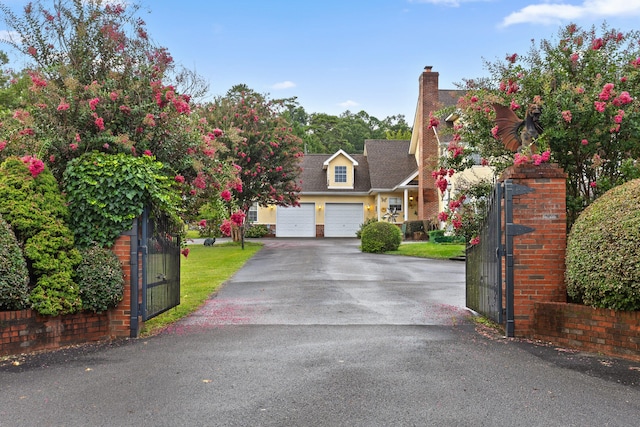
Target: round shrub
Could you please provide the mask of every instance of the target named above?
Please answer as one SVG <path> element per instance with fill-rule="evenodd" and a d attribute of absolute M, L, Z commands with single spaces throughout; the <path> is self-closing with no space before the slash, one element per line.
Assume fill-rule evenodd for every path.
<path fill-rule="evenodd" d="M 574 224 L 569 235 L 567 244 L 566 271 L 567 290 L 570 297 L 587 305 L 595 307 L 629 311 L 640 310 L 640 178 L 609 190 L 584 210 Z"/>
<path fill-rule="evenodd" d="M 0 310 L 19 310 L 28 307 L 28 295 L 29 275 L 26 263 L 14 234 L 7 222 L 0 215 Z"/>
<path fill-rule="evenodd" d="M 259 224 L 254 224 L 245 228 L 244 237 L 247 238 L 261 238 L 268 234 L 268 230 L 266 226 L 267 225 Z"/>
<path fill-rule="evenodd" d="M 376 253 L 380 253 L 397 250 L 402 240 L 402 233 L 399 227 L 388 222 L 377 221 L 379 222 L 374 222 L 364 227 L 361 234 L 361 248 L 363 252 Z"/>
<path fill-rule="evenodd" d="M 108 249 L 103 248 L 96 246 L 80 249 L 82 260 L 76 270 L 76 280 L 79 286 L 83 309 L 99 313 L 116 306 L 123 298 L 125 283 L 123 272 L 119 261 L 115 254 Z"/>

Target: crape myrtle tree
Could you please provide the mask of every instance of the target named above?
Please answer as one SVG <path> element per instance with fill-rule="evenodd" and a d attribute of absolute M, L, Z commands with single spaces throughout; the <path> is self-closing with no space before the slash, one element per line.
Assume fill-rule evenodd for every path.
<path fill-rule="evenodd" d="M 468 91 L 461 97 L 455 109 L 460 118 L 460 125 L 453 127 L 453 137 L 446 156 L 442 160 L 442 171 L 457 171 L 469 167 L 468 156 L 473 150 L 481 155 L 484 163 L 495 166 L 498 173 L 508 165 L 549 160 L 558 164 L 567 174 L 567 189 L 568 229 L 572 225 L 579 213 L 597 197 L 612 187 L 639 176 L 640 136 L 640 33 L 633 31 L 625 33 L 609 28 L 606 24 L 586 30 L 572 24 L 560 29 L 556 40 L 543 40 L 537 45 L 533 41 L 528 54 L 509 53 L 503 61 L 485 64 L 490 77 L 474 80 L 467 80 L 460 86 Z M 498 139 L 493 102 L 508 106 L 522 119 L 529 104 L 536 103 L 542 106 L 541 124 L 544 130 L 537 143 L 538 153 L 524 151 L 514 154 L 507 151 Z M 455 217 L 455 212 L 445 212 L 442 217 Z"/>
<path fill-rule="evenodd" d="M 226 199 L 232 198 L 240 212 L 231 217 L 232 224 L 242 225 L 249 208 L 255 203 L 260 205 L 297 206 L 301 189 L 298 181 L 301 170 L 301 139 L 294 134 L 291 125 L 282 114 L 285 109 L 285 100 L 273 100 L 250 89 L 245 85 L 236 85 L 229 90 L 225 96 L 219 97 L 206 107 L 208 121 L 217 123 L 224 135 L 220 141 L 226 144 L 226 151 L 221 154 L 222 158 L 232 162 L 238 173 L 239 181 L 229 183 L 221 195 Z M 223 231 L 230 229 L 227 222 Z"/>
<path fill-rule="evenodd" d="M 38 0 L 25 6 L 23 15 L 17 16 L 5 3 L 0 5 L 6 23 L 14 36 L 8 43 L 13 50 L 24 55 L 30 65 L 15 77 L 16 83 L 27 82 L 18 96 L 20 105 L 4 117 L 0 133 L 0 160 L 10 155 L 32 155 L 44 160 L 61 183 L 68 161 L 94 151 L 112 154 L 125 153 L 132 156 L 152 156 L 163 165 L 164 173 L 174 181 L 174 188 L 182 194 L 181 201 L 192 211 L 197 210 L 195 205 L 220 192 L 228 180 L 234 181 L 235 172 L 231 166 L 220 161 L 218 154 L 225 147 L 217 141 L 221 134 L 192 106 L 190 94 L 181 92 L 166 81 L 171 75 L 176 76 L 173 59 L 165 48 L 154 45 L 146 31 L 144 21 L 138 17 L 140 5 L 98 0 L 53 0 L 49 6 Z M 201 86 L 197 82 L 187 85 L 189 73 L 178 73 L 179 81 L 199 93 Z"/>

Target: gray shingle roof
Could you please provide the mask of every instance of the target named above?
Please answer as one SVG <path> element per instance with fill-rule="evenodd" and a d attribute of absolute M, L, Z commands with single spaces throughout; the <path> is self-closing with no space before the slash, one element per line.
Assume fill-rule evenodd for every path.
<path fill-rule="evenodd" d="M 359 164 L 355 169 L 355 182 L 354 189 L 327 189 L 326 170 L 323 169 L 323 163 L 334 154 L 307 154 L 302 159 L 301 187 L 303 193 L 320 193 L 324 192 L 339 193 L 365 193 L 373 189 L 380 190 L 394 188 L 404 181 L 411 175 L 417 171 L 417 166 L 414 155 L 409 155 L 410 140 L 365 140 L 365 147 L 366 156 L 362 154 L 350 155 Z"/>

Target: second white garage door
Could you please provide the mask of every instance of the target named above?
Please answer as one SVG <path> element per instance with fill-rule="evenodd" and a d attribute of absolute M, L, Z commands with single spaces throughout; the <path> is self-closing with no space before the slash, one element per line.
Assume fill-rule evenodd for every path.
<path fill-rule="evenodd" d="M 363 203 L 325 203 L 325 218 L 324 233 L 325 237 L 356 237 L 356 233 L 359 229 L 363 222 Z"/>
<path fill-rule="evenodd" d="M 301 203 L 299 207 L 277 207 L 276 216 L 276 237 L 316 237 L 315 214 L 315 203 Z"/>

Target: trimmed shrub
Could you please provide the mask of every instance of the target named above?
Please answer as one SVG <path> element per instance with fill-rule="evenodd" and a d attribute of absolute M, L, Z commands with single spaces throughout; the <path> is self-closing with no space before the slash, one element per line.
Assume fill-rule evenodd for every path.
<path fill-rule="evenodd" d="M 379 221 L 375 218 L 369 218 L 362 224 L 360 226 L 359 230 L 356 231 L 356 237 L 359 239 L 361 239 L 362 232 L 364 228 L 368 225 Z"/>
<path fill-rule="evenodd" d="M 0 166 L 0 214 L 11 225 L 19 244 L 23 248 L 31 283 L 36 286 L 30 291 L 29 300 L 33 309 L 43 315 L 56 315 L 73 313 L 82 308 L 77 286 L 72 279 L 73 270 L 80 261 L 81 257 L 74 244 L 73 234 L 65 223 L 68 218 L 68 212 L 65 201 L 51 172 L 45 167 L 34 169 L 27 158 L 9 157 Z"/>
<path fill-rule="evenodd" d="M 28 295 L 29 275 L 26 263 L 14 234 L 7 222 L 0 215 L 0 310 L 19 310 L 28 307 Z"/>
<path fill-rule="evenodd" d="M 380 253 L 397 250 L 402 241 L 402 232 L 397 226 L 388 222 L 377 221 L 364 227 L 361 236 L 361 248 L 363 252 L 376 253 Z"/>
<path fill-rule="evenodd" d="M 75 277 L 79 287 L 81 300 L 83 309 L 99 313 L 116 306 L 122 300 L 124 292 L 125 284 L 124 275 L 119 261 L 115 254 L 108 249 L 102 248 L 96 245 L 88 248 L 84 248 L 80 250 L 82 261 L 77 267 Z"/>
<path fill-rule="evenodd" d="M 434 243 L 465 243 L 464 236 L 454 236 L 456 235 L 449 236 L 445 235 L 445 230 L 433 230 L 429 232 L 429 242 Z"/>
<path fill-rule="evenodd" d="M 629 311 L 640 310 L 640 179 L 635 179 L 610 190 L 597 199 L 582 212 L 574 224 L 568 237 L 566 261 L 566 274 L 567 290 L 570 297 L 587 305 L 595 307 Z"/>
<path fill-rule="evenodd" d="M 254 225 L 250 225 L 245 227 L 244 237 L 247 238 L 261 238 L 268 234 L 268 230 L 265 224 L 254 224 Z"/>

